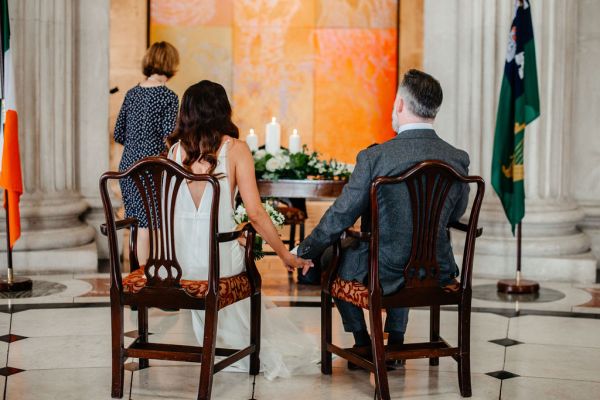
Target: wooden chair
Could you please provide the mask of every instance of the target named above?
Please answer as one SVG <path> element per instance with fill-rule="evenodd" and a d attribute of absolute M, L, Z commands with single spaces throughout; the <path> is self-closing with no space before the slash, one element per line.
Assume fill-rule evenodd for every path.
<path fill-rule="evenodd" d="M 235 240 L 245 231 L 251 244 L 256 233 L 249 224 L 234 232 L 219 233 L 218 222 L 218 209 L 220 193 L 219 176 L 192 174 L 167 158 L 151 157 L 142 160 L 123 173 L 107 172 L 100 177 L 100 191 L 107 223 L 102 225 L 102 231 L 108 238 L 110 252 L 111 280 L 110 294 L 111 306 L 112 353 L 112 398 L 123 397 L 124 363 L 128 357 L 139 358 L 140 368 L 149 367 L 148 359 L 158 359 L 201 363 L 198 399 L 210 400 L 213 374 L 250 355 L 250 374 L 255 375 L 259 373 L 261 279 L 254 263 L 252 246 L 248 246 L 245 253 L 246 271 L 236 276 L 220 278 L 219 243 Z M 182 271 L 175 252 L 174 213 L 179 187 L 187 181 L 203 181 L 213 189 L 210 217 L 210 267 L 207 281 L 195 281 L 182 279 Z M 149 342 L 148 329 L 148 307 L 205 310 L 205 328 L 203 347 Z M 149 224 L 150 242 L 150 255 L 145 266 L 139 267 L 136 251 L 138 220 L 130 217 L 116 222 L 108 189 L 109 180 L 132 179 L 139 191 Z M 222 349 L 215 346 L 217 330 L 218 310 L 250 297 L 251 324 L 249 346 L 243 349 Z M 122 279 L 116 230 L 130 228 L 131 273 Z M 123 308 L 126 304 L 138 308 L 138 336 L 130 346 L 124 348 L 124 321 Z M 222 360 L 215 364 L 215 356 L 227 356 Z"/>
<path fill-rule="evenodd" d="M 390 400 L 386 360 L 402 360 L 428 357 L 431 365 L 438 365 L 439 357 L 450 356 L 457 360 L 460 392 L 463 397 L 471 397 L 470 366 L 470 316 L 472 291 L 471 286 L 475 240 L 482 232 L 477 226 L 485 186 L 481 176 L 463 176 L 447 164 L 440 161 L 430 160 L 421 162 L 398 177 L 377 177 L 370 187 L 370 232 L 345 231 L 347 235 L 369 243 L 369 264 L 368 287 L 356 281 L 344 281 L 337 276 L 341 249 L 340 240 L 334 247 L 332 263 L 322 274 L 322 374 L 332 374 L 332 352 L 374 373 L 378 399 Z M 392 294 L 382 295 L 378 275 L 379 233 L 378 190 L 385 185 L 407 185 L 413 213 L 412 246 L 410 257 L 404 268 L 405 287 Z M 439 279 L 440 270 L 436 255 L 436 240 L 439 229 L 439 219 L 451 186 L 457 183 L 476 183 L 477 190 L 467 224 L 455 223 L 449 226 L 467 233 L 460 282 L 440 288 Z M 430 307 L 430 342 L 412 343 L 398 346 L 391 345 L 383 346 L 382 309 L 398 307 Z M 332 343 L 332 327 L 331 318 L 333 296 L 369 310 L 372 346 L 359 348 L 340 348 Z M 458 347 L 453 347 L 440 337 L 440 309 L 441 305 L 458 305 Z"/>

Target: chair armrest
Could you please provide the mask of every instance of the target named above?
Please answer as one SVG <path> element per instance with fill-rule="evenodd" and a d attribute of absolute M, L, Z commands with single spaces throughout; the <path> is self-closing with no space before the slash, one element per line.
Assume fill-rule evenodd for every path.
<path fill-rule="evenodd" d="M 460 222 L 453 222 L 448 225 L 449 229 L 450 228 L 456 229 L 465 232 L 469 231 L 468 230 L 468 225 Z M 483 229 L 484 228 L 477 228 L 476 233 L 476 237 L 480 237 L 482 235 Z"/>
<path fill-rule="evenodd" d="M 345 230 L 346 236 L 349 237 L 357 239 L 361 241 L 369 241 L 371 237 L 371 233 L 369 232 L 360 232 L 349 228 Z"/>
<path fill-rule="evenodd" d="M 118 230 L 132 226 L 137 226 L 138 222 L 137 218 L 126 218 L 124 219 L 115 221 L 115 226 L 117 231 Z M 100 230 L 103 235 L 106 236 L 108 231 L 106 230 L 108 229 L 106 223 L 104 223 L 100 225 Z"/>
<path fill-rule="evenodd" d="M 252 225 L 248 222 L 239 225 L 234 231 L 229 232 L 217 233 L 217 239 L 219 243 L 233 241 L 240 237 L 244 232 L 250 230 L 248 229 L 253 229 Z"/>

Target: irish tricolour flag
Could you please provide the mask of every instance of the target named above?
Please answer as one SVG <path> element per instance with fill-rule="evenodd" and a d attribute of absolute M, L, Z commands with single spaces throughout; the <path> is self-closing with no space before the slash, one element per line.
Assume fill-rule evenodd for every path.
<path fill-rule="evenodd" d="M 11 249 L 20 236 L 20 223 L 19 198 L 23 191 L 18 139 L 18 119 L 15 101 L 14 78 L 11 51 L 11 46 L 8 5 L 7 0 L 0 0 L 0 39 L 2 46 L 2 56 L 0 64 L 2 81 L 0 86 L 2 90 L 1 95 L 2 100 L 1 141 L 0 185 L 4 190 L 4 207 L 8 209 L 9 236 Z"/>

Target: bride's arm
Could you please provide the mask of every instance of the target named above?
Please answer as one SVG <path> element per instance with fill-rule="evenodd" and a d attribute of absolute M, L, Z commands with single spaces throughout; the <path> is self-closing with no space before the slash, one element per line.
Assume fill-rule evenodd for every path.
<path fill-rule="evenodd" d="M 288 268 L 302 268 L 304 275 L 313 264 L 310 260 L 305 260 L 291 254 L 280 238 L 278 233 L 270 218 L 262 205 L 255 177 L 254 161 L 251 153 L 247 145 L 243 142 L 237 141 L 236 146 L 232 146 L 230 154 L 235 163 L 235 173 L 237 185 L 250 221 L 258 233 L 273 249 Z"/>

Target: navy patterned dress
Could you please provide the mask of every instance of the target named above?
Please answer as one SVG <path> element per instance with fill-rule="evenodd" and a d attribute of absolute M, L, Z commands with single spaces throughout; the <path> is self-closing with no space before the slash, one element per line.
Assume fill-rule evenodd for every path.
<path fill-rule="evenodd" d="M 114 138 L 116 142 L 125 145 L 118 171 L 124 171 L 142 158 L 160 155 L 165 149 L 165 139 L 175 128 L 179 102 L 176 94 L 165 86 L 143 87 L 138 85 L 128 91 L 125 98 L 115 125 Z M 120 183 L 126 217 L 134 217 L 138 219 L 140 228 L 148 228 L 148 222 L 146 217 L 142 200 L 135 184 L 131 179 L 122 179 Z"/>

